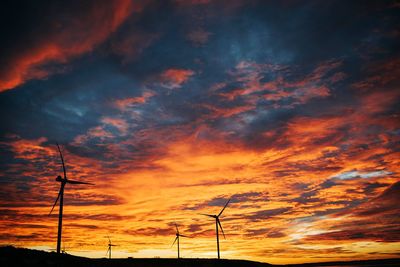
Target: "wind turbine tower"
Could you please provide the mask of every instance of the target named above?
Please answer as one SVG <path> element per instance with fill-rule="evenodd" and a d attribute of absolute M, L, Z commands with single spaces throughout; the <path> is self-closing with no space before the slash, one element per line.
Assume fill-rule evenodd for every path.
<path fill-rule="evenodd" d="M 67 179 L 66 168 L 65 169 L 64 159 L 60 148 L 58 144 L 56 144 L 58 149 L 58 150 L 61 160 L 63 171 L 63 175 L 64 175 L 63 179 L 59 174 L 55 180 L 60 183 L 60 188 L 59 193 L 55 202 L 53 205 L 51 210 L 49 214 L 50 215 L 54 209 L 58 201 L 59 201 L 59 215 L 58 225 L 57 246 L 57 253 L 60 253 L 61 251 L 62 228 L 63 204 L 63 200 L 64 190 L 66 184 L 82 184 L 93 185 L 93 184 L 85 182 L 75 181 Z"/>
<path fill-rule="evenodd" d="M 176 242 L 177 242 L 177 246 L 178 260 L 180 257 L 180 237 L 184 237 L 188 238 L 189 237 L 181 234 L 180 233 L 177 225 L 175 222 L 176 232 L 176 237 L 172 245 L 171 244 L 171 248 L 175 243 Z"/>
<path fill-rule="evenodd" d="M 109 255 L 109 259 L 111 259 L 111 251 L 113 246 L 117 246 L 113 244 L 112 243 L 109 236 L 108 237 L 109 242 L 108 245 L 108 249 L 106 255 L 108 254 Z"/>
<path fill-rule="evenodd" d="M 229 203 L 231 199 L 229 199 L 226 203 L 225 205 L 218 215 L 202 214 L 202 215 L 210 217 L 215 219 L 216 233 L 217 247 L 217 251 L 218 259 L 220 259 L 220 255 L 219 238 L 219 231 L 218 229 L 220 228 L 225 240 L 225 235 L 219 218 Z"/>

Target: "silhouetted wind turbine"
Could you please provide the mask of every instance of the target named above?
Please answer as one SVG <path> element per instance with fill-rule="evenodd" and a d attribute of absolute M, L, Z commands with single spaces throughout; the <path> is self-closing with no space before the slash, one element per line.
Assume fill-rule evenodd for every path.
<path fill-rule="evenodd" d="M 65 243 L 63 240 L 62 244 L 63 242 L 63 249 L 61 250 L 62 254 L 68 254 L 66 251 Z"/>
<path fill-rule="evenodd" d="M 109 259 L 111 259 L 111 250 L 112 246 L 117 246 L 112 244 L 110 239 L 108 235 L 109 244 L 108 242 L 108 249 L 106 255 L 109 254 Z"/>
<path fill-rule="evenodd" d="M 67 183 L 70 184 L 85 184 L 94 185 L 90 183 L 75 181 L 67 179 L 66 170 L 62 153 L 58 143 L 56 143 L 60 156 L 63 169 L 64 178 L 63 179 L 60 175 L 56 177 L 56 181 L 61 183 L 60 190 L 56 200 L 49 214 L 50 215 L 54 209 L 59 199 L 59 217 L 58 226 L 57 245 L 57 253 L 60 253 L 61 247 L 62 226 L 63 205 L 63 202 L 64 188 Z"/>
<path fill-rule="evenodd" d="M 180 258 L 180 246 L 179 239 L 180 237 L 184 237 L 188 238 L 188 236 L 182 235 L 179 233 L 179 230 L 177 225 L 175 222 L 176 232 L 176 237 L 172 245 L 171 244 L 171 248 L 175 243 L 176 241 L 177 243 L 178 259 Z"/>
<path fill-rule="evenodd" d="M 218 259 L 220 259 L 219 239 L 218 225 L 219 226 L 225 239 L 225 235 L 219 218 L 220 216 L 223 212 L 227 206 L 231 199 L 229 199 L 226 203 L 225 205 L 218 215 L 200 214 L 202 215 L 214 218 L 215 219 L 216 229 L 216 233 L 217 247 Z"/>

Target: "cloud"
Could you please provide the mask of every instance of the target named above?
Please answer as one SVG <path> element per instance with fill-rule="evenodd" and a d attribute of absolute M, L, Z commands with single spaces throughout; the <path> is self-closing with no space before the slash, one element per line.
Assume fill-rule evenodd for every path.
<path fill-rule="evenodd" d="M 74 228 L 90 229 L 97 229 L 100 227 L 96 225 L 80 224 L 68 224 L 64 226 L 69 229 Z"/>
<path fill-rule="evenodd" d="M 262 228 L 260 229 L 252 229 L 246 230 L 246 235 L 250 237 L 256 237 L 261 238 L 259 237 L 274 238 L 281 238 L 286 236 L 286 234 L 281 231 L 285 229 L 279 229 L 271 228 L 273 229 L 267 228 Z"/>
<path fill-rule="evenodd" d="M 92 182 L 95 186 L 67 186 L 65 194 L 65 237 L 73 247 L 95 252 L 106 242 L 105 233 L 115 236 L 116 243 L 140 256 L 145 245 L 169 255 L 176 222 L 182 231 L 197 237 L 184 241 L 188 255 L 210 257 L 210 246 L 215 244 L 215 223 L 196 213 L 218 213 L 231 196 L 231 201 L 221 220 L 228 240 L 221 240 L 222 252 L 233 256 L 284 264 L 299 260 L 320 261 L 342 259 L 394 257 L 398 254 L 398 144 L 399 60 L 393 48 L 397 41 L 394 33 L 398 20 L 391 9 L 382 8 L 387 4 L 319 3 L 235 1 L 227 5 L 222 1 L 146 2 L 129 1 L 130 9 L 122 10 L 123 2 L 82 4 L 69 1 L 62 4 L 29 4 L 9 14 L 20 23 L 1 23 L 9 29 L 2 41 L 0 74 L 5 73 L 20 60 L 34 58 L 22 67 L 16 76 L 10 69 L 10 81 L 17 76 L 20 89 L 0 94 L 0 181 L 0 235 L 4 234 L 3 243 L 11 242 L 23 246 L 48 246 L 54 243 L 57 231 L 57 213 L 47 216 L 59 189 L 54 177 L 63 172 L 54 142 L 58 139 L 64 154 L 70 179 Z"/>
<path fill-rule="evenodd" d="M 174 233 L 175 235 L 174 228 L 175 227 L 159 228 L 161 227 L 154 228 L 156 227 L 147 227 L 145 228 L 141 228 L 132 230 L 128 230 L 126 233 L 130 235 L 149 236 L 169 236 L 173 237 Z"/>
<path fill-rule="evenodd" d="M 254 202 L 263 201 L 267 201 L 267 197 L 265 193 L 261 192 L 248 192 L 244 193 L 240 193 L 234 194 L 230 196 L 226 196 L 216 197 L 210 200 L 196 205 L 192 205 L 188 207 L 184 207 L 185 209 L 192 210 L 198 210 L 206 208 L 211 206 L 212 207 L 224 207 L 228 200 L 230 200 L 228 205 L 231 206 L 234 204 L 248 204 Z"/>
<path fill-rule="evenodd" d="M 355 229 L 351 230 L 337 231 L 324 234 L 316 235 L 307 238 L 307 240 L 318 240 L 323 241 L 321 240 L 342 241 L 348 241 L 352 242 L 356 240 L 365 240 L 381 242 L 398 242 L 400 239 L 396 235 L 400 228 L 395 228 L 390 230 L 384 229 L 374 228 L 372 232 L 368 232 L 361 230 L 357 230 Z"/>
<path fill-rule="evenodd" d="M 2 234 L 0 235 L 0 239 L 4 240 L 6 239 L 12 241 L 16 241 L 16 240 L 20 241 L 36 239 L 40 238 L 40 235 L 33 233 L 35 234 L 20 235 L 22 234 Z"/>
<path fill-rule="evenodd" d="M 390 172 L 382 170 L 378 171 L 364 172 L 364 173 L 356 171 L 349 171 L 338 174 L 331 177 L 333 179 L 337 179 L 344 180 L 358 178 L 365 178 L 363 179 L 370 178 L 384 176 L 392 174 L 391 172 Z"/>
<path fill-rule="evenodd" d="M 101 43 L 122 24 L 134 9 L 131 1 L 127 0 L 119 0 L 111 3 L 95 1 L 86 5 L 77 4 L 70 9 L 65 8 L 52 4 L 47 6 L 43 6 L 43 12 L 48 12 L 49 18 L 47 19 L 38 16 L 36 19 L 42 20 L 42 23 L 34 23 L 38 26 L 35 30 L 39 35 L 31 37 L 35 38 L 28 48 L 21 51 L 16 51 L 7 58 L 7 69 L 4 65 L 0 71 L 0 92 L 14 88 L 32 79 L 44 79 L 53 73 L 52 69 L 45 66 L 49 64 L 66 64 L 72 59 L 77 57 L 85 53 L 91 52 L 95 46 Z M 46 36 L 42 35 L 41 31 L 47 32 Z M 53 17 L 57 13 L 59 17 Z"/>
<path fill-rule="evenodd" d="M 117 129 L 122 135 L 126 135 L 129 127 L 128 123 L 124 120 L 119 118 L 105 117 L 103 117 L 101 121 L 105 124 L 108 125 L 109 125 Z"/>
<path fill-rule="evenodd" d="M 133 25 L 128 33 L 125 31 L 121 33 L 116 37 L 111 40 L 111 51 L 115 54 L 122 58 L 122 64 L 127 64 L 139 58 L 143 52 L 157 40 L 160 38 L 160 34 L 156 33 L 151 33 L 143 31 L 143 32 L 136 30 L 136 25 Z"/>
<path fill-rule="evenodd" d="M 117 196 L 111 195 L 106 195 L 90 193 L 77 193 L 75 194 L 66 194 L 65 198 L 68 199 L 68 203 L 66 200 L 66 205 L 77 206 L 85 206 L 102 205 L 100 206 L 119 205 L 125 203 L 125 201 L 121 198 Z"/>
<path fill-rule="evenodd" d="M 161 75 L 161 81 L 163 86 L 170 89 L 176 89 L 181 87 L 183 83 L 185 83 L 189 78 L 195 74 L 195 72 L 191 70 L 185 69 L 178 69 L 172 68 L 164 71 Z"/>
<path fill-rule="evenodd" d="M 398 223 L 400 219 L 399 210 L 396 199 L 400 189 L 400 182 L 396 182 L 390 186 L 378 196 L 350 209 L 345 210 L 332 215 L 336 218 L 341 219 L 329 227 L 334 231 L 331 231 L 315 235 L 311 235 L 306 238 L 306 240 L 323 242 L 325 240 L 351 242 L 358 240 L 380 242 L 398 242 L 399 238 L 396 234 L 399 230 Z"/>
<path fill-rule="evenodd" d="M 128 108 L 136 106 L 134 105 L 144 104 L 152 97 L 156 94 L 155 93 L 150 91 L 146 91 L 141 95 L 143 96 L 125 98 L 123 99 L 119 99 L 114 101 L 115 106 L 122 111 L 126 110 Z"/>
<path fill-rule="evenodd" d="M 318 65 L 312 72 L 303 77 L 299 77 L 296 69 L 289 66 L 274 64 L 261 64 L 254 62 L 241 61 L 230 74 L 235 78 L 235 81 L 239 83 L 232 90 L 228 91 L 219 90 L 219 95 L 233 101 L 236 97 L 249 97 L 255 94 L 260 98 L 270 101 L 275 102 L 278 107 L 282 106 L 283 100 L 288 99 L 290 107 L 294 105 L 304 104 L 314 98 L 325 98 L 330 96 L 330 86 L 339 81 L 338 74 L 335 70 L 340 66 L 341 62 L 337 61 L 328 61 Z M 333 74 L 337 78 L 331 78 Z"/>
<path fill-rule="evenodd" d="M 201 28 L 190 31 L 191 32 L 187 33 L 187 38 L 196 46 L 201 46 L 205 45 L 208 41 L 212 33 L 208 32 Z"/>
<path fill-rule="evenodd" d="M 202 5 L 207 4 L 211 2 L 211 0 L 194 0 L 188 1 L 178 0 L 174 0 L 177 4 L 182 5 Z"/>
<path fill-rule="evenodd" d="M 190 224 L 187 229 L 187 231 L 191 233 L 198 232 L 202 231 L 203 229 L 202 230 L 202 225 L 196 224 Z"/>
<path fill-rule="evenodd" d="M 282 207 L 284 208 L 279 208 L 263 210 L 255 212 L 251 214 L 245 216 L 246 218 L 247 219 L 251 221 L 258 221 L 267 219 L 272 217 L 281 215 L 286 213 L 290 211 L 292 209 L 288 207 Z"/>
<path fill-rule="evenodd" d="M 355 210 L 355 214 L 360 216 L 364 216 L 379 215 L 379 214 L 383 215 L 387 212 L 394 213 L 399 209 L 396 204 L 397 200 L 396 198 L 397 194 L 400 190 L 400 182 L 396 182 L 384 190 L 380 195 L 366 203 L 360 206 Z"/>
<path fill-rule="evenodd" d="M 98 140 L 102 142 L 113 139 L 117 137 L 122 137 L 127 135 L 130 125 L 126 120 L 118 117 L 102 117 L 100 120 L 100 125 L 95 126 L 89 129 L 86 134 L 79 135 L 75 137 L 74 144 L 78 146 L 85 143 L 95 140 Z M 120 106 L 125 105 L 125 107 L 130 104 L 126 102 L 123 104 L 119 103 Z"/>
<path fill-rule="evenodd" d="M 205 105 L 200 105 L 200 107 L 205 108 L 210 114 L 207 116 L 210 118 L 225 118 L 230 117 L 249 111 L 254 110 L 255 107 L 252 105 L 247 105 L 228 107 L 217 107 L 207 104 L 203 104 Z"/>

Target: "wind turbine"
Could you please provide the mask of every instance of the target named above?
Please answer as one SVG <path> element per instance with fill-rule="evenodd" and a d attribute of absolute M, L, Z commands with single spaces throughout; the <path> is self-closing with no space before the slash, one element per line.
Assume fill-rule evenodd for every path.
<path fill-rule="evenodd" d="M 61 253 L 64 254 L 68 254 L 66 250 L 65 243 L 66 242 L 62 241 L 63 247 L 61 250 Z M 55 249 L 50 249 L 49 251 L 53 252 L 57 251 Z"/>
<path fill-rule="evenodd" d="M 108 249 L 106 253 L 106 255 L 109 254 L 109 259 L 111 259 L 111 250 L 112 246 L 117 246 L 112 244 L 109 235 L 108 238 L 109 242 L 108 245 Z"/>
<path fill-rule="evenodd" d="M 65 243 L 63 240 L 62 244 L 63 242 L 63 249 L 61 250 L 62 254 L 68 254 L 66 250 Z"/>
<path fill-rule="evenodd" d="M 179 230 L 177 225 L 175 222 L 176 232 L 176 237 L 172 245 L 171 244 L 171 248 L 175 243 L 176 241 L 177 243 L 178 259 L 180 258 L 180 246 L 179 239 L 180 237 L 184 237 L 188 238 L 188 236 L 182 235 L 179 233 Z"/>
<path fill-rule="evenodd" d="M 219 239 L 219 233 L 218 229 L 220 226 L 220 228 L 225 240 L 225 235 L 219 218 L 220 216 L 223 212 L 227 206 L 231 199 L 229 199 L 226 203 L 225 205 L 218 215 L 202 214 L 201 215 L 207 216 L 215 219 L 216 229 L 216 233 L 217 247 L 218 259 L 220 259 Z"/>
<path fill-rule="evenodd" d="M 57 253 L 60 253 L 61 249 L 62 224 L 63 208 L 63 202 L 64 188 L 66 184 L 83 184 L 94 185 L 90 183 L 75 181 L 67 179 L 66 170 L 62 153 L 58 143 L 56 143 L 60 156 L 63 169 L 64 178 L 63 178 L 59 175 L 57 176 L 56 181 L 61 183 L 60 188 L 60 190 L 56 200 L 52 207 L 52 208 L 49 214 L 50 215 L 54 209 L 59 199 L 59 215 L 58 225 L 57 246 Z"/>

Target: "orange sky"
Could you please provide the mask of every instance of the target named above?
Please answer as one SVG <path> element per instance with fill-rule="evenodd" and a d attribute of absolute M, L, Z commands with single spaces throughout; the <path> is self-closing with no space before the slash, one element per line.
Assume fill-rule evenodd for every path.
<path fill-rule="evenodd" d="M 296 143 L 285 149 L 269 149 L 252 150 L 220 140 L 212 142 L 199 139 L 200 132 L 208 132 L 206 128 L 201 129 L 193 136 L 164 145 L 163 152 L 142 163 L 142 168 L 130 170 L 129 166 L 137 165 L 136 161 L 127 159 L 122 170 L 109 173 L 102 173 L 100 162 L 75 156 L 64 149 L 69 177 L 74 179 L 93 182 L 96 186 L 81 186 L 67 185 L 65 194 L 64 243 L 70 253 L 92 257 L 102 257 L 107 244 L 106 236 L 110 235 L 114 243 L 119 245 L 114 250 L 114 256 L 154 257 L 175 257 L 175 247 L 170 249 L 174 236 L 173 222 L 177 223 L 183 233 L 193 238 L 181 240 L 182 257 L 215 257 L 215 235 L 213 221 L 198 213 L 218 213 L 226 200 L 232 196 L 232 201 L 221 218 L 227 239 L 221 241 L 222 258 L 240 258 L 277 263 L 285 263 L 362 258 L 382 258 L 397 256 L 399 243 L 390 241 L 392 233 L 385 230 L 396 226 L 399 220 L 397 207 L 393 210 L 397 195 L 386 193 L 384 186 L 376 189 L 372 195 L 365 194 L 365 185 L 396 184 L 391 187 L 398 192 L 399 186 L 396 176 L 399 155 L 379 146 L 351 157 L 337 155 L 330 158 L 327 154 L 335 154 L 337 147 L 329 145 L 310 146 L 308 135 L 314 132 L 322 134 L 313 138 L 322 138 L 328 133 L 320 132 L 319 127 L 326 128 L 326 121 L 316 121 L 303 128 L 296 128 L 296 122 L 288 129 L 288 133 L 296 132 Z M 7 234 L 21 237 L 10 243 L 18 246 L 48 248 L 54 248 L 57 230 L 57 213 L 47 216 L 59 186 L 49 174 L 60 171 L 59 159 L 54 146 L 43 146 L 47 139 L 19 140 L 13 143 L 13 150 L 18 158 L 27 159 L 32 163 L 25 166 L 25 175 L 42 177 L 31 183 L 32 199 L 40 193 L 39 204 L 25 199 L 4 211 L 2 224 L 13 227 L 2 228 L 3 235 Z M 385 154 L 386 167 L 382 171 L 374 163 L 365 160 L 376 153 Z M 338 125 L 331 123 L 333 131 Z M 347 174 L 349 178 L 336 178 Z M 336 164 L 329 167 L 333 158 Z M 86 200 L 95 202 L 91 206 Z M 3 244 L 11 242 L 3 239 Z M 299 167 L 306 165 L 311 169 Z M 78 205 L 81 200 L 85 206 Z"/>

